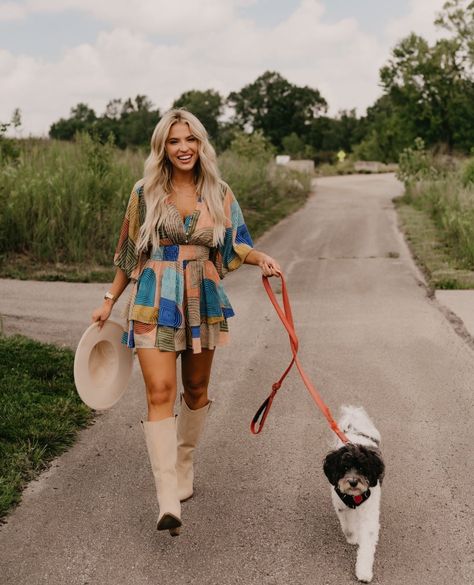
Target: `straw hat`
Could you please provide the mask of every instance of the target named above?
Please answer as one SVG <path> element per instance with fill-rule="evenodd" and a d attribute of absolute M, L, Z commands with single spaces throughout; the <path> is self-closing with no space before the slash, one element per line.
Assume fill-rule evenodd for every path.
<path fill-rule="evenodd" d="M 126 390 L 132 369 L 133 361 L 133 351 L 121 343 L 123 329 L 118 323 L 107 320 L 100 330 L 97 322 L 91 324 L 83 334 L 76 350 L 74 364 L 74 374 L 75 384 L 79 395 L 85 404 L 94 409 L 101 410 L 110 408 L 118 401 Z"/>

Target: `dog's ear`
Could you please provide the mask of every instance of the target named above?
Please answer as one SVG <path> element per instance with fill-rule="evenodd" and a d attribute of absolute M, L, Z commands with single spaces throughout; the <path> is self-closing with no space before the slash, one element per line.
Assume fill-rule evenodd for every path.
<path fill-rule="evenodd" d="M 340 465 L 341 455 L 340 450 L 336 450 L 331 452 L 326 456 L 324 461 L 323 468 L 325 474 L 328 480 L 332 485 L 336 485 L 340 477 Z"/>
<path fill-rule="evenodd" d="M 377 480 L 378 481 L 382 482 L 385 470 L 385 467 L 380 451 L 373 449 L 367 449 L 366 453 L 367 459 L 368 467 L 366 471 L 370 486 L 373 487 L 377 484 Z"/>

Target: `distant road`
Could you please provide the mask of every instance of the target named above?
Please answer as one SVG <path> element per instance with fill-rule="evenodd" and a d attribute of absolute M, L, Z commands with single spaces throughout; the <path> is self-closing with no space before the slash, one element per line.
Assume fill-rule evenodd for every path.
<path fill-rule="evenodd" d="M 231 345 L 218 351 L 212 382 L 215 402 L 198 456 L 195 498 L 183 505 L 184 529 L 179 539 L 155 532 L 155 494 L 139 420 L 145 412 L 144 390 L 138 367 L 123 401 L 81 434 L 78 443 L 26 490 L 23 501 L 0 531 L 2 585 L 143 585 L 147 584 L 202 585 L 344 585 L 354 583 L 355 550 L 343 540 L 330 501 L 329 487 L 320 465 L 333 437 L 296 374 L 292 374 L 276 400 L 264 432 L 256 438 L 248 432 L 251 418 L 290 357 L 287 338 L 262 288 L 257 269 L 246 266 L 225 280 L 237 316 L 231 320 Z M 474 367 L 473 354 L 427 295 L 396 225 L 396 216 L 390 199 L 402 190 L 393 175 L 319 178 L 315 194 L 302 209 L 279 224 L 259 241 L 259 247 L 277 258 L 285 268 L 304 366 L 334 412 L 342 403 L 363 404 L 382 433 L 387 472 L 383 490 L 381 538 L 376 557 L 374 582 L 386 585 L 466 585 L 472 582 L 472 469 L 466 466 L 474 441 L 472 418 Z M 107 285 L 20 282 L 2 280 L 1 311 L 6 332 L 19 331 L 40 338 L 74 346 Z"/>

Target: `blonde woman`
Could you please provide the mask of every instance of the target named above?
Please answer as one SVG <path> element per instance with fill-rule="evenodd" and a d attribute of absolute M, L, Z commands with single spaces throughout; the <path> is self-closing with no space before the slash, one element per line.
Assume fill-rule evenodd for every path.
<path fill-rule="evenodd" d="M 224 275 L 245 263 L 259 266 L 265 276 L 280 276 L 280 265 L 272 257 L 254 249 L 238 203 L 229 187 L 220 179 L 215 154 L 204 127 L 194 115 L 184 109 L 168 111 L 158 123 L 151 138 L 151 151 L 145 163 L 144 178 L 136 183 L 131 193 L 114 258 L 118 271 L 102 305 L 93 312 L 92 319 L 102 325 L 109 317 L 114 303 L 131 280 L 132 288 L 127 313 L 128 325 L 123 342 L 136 350 L 146 386 L 148 413 L 147 421 L 141 421 L 156 486 L 159 508 L 157 528 L 176 535 L 182 522 L 180 503 L 193 495 L 193 452 L 201 434 L 210 404 L 207 393 L 215 347 L 226 344 L 228 333 L 227 320 L 234 314 L 221 282 Z M 181 354 L 181 372 L 184 395 L 180 397 L 180 411 L 176 420 L 173 413 L 177 390 L 176 357 Z"/>

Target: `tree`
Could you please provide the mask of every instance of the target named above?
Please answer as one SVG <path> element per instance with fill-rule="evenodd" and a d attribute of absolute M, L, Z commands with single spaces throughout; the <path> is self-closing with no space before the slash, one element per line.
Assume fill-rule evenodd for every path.
<path fill-rule="evenodd" d="M 204 125 L 210 137 L 214 141 L 217 139 L 219 130 L 219 119 L 222 113 L 223 103 L 223 97 L 216 91 L 210 89 L 205 91 L 191 90 L 183 93 L 173 104 L 173 108 L 184 108 L 195 115 Z"/>
<path fill-rule="evenodd" d="M 443 11 L 440 13 L 435 21 L 436 25 L 452 33 L 458 41 L 460 45 L 459 49 L 463 54 L 465 60 L 469 62 L 471 79 L 474 65 L 474 0 L 448 0 L 443 6 Z"/>
<path fill-rule="evenodd" d="M 235 111 L 234 121 L 242 128 L 248 130 L 261 130 L 264 134 L 277 148 L 281 150 L 283 138 L 294 132 L 304 140 L 314 119 L 322 112 L 327 110 L 327 103 L 318 90 L 306 86 L 302 87 L 291 84 L 277 72 L 267 71 L 254 82 L 246 86 L 238 92 L 232 92 L 228 97 L 227 102 Z"/>
<path fill-rule="evenodd" d="M 86 131 L 93 125 L 97 118 L 94 110 L 84 103 L 80 103 L 71 109 L 71 114 L 69 118 L 62 118 L 57 122 L 53 123 L 50 128 L 49 133 L 50 137 L 53 138 L 65 140 L 72 140 L 76 132 Z"/>
<path fill-rule="evenodd" d="M 97 117 L 94 111 L 85 104 L 81 103 L 71 109 L 71 116 L 67 119 L 62 118 L 51 126 L 49 134 L 53 138 L 65 140 L 72 140 L 77 132 L 85 132 L 98 138 L 103 143 L 108 142 L 112 134 L 115 144 L 121 148 L 129 146 L 147 146 L 154 129 L 160 118 L 160 110 L 154 110 L 152 102 L 145 95 L 137 95 L 134 99 L 130 98 L 124 99 L 114 99 L 109 101 L 102 116 Z"/>
<path fill-rule="evenodd" d="M 401 122 L 409 134 L 422 137 L 429 146 L 445 144 L 451 153 L 454 146 L 466 148 L 474 135 L 474 113 L 472 107 L 472 99 L 474 92 L 473 83 L 466 74 L 463 55 L 459 52 L 461 44 L 456 38 L 439 40 L 431 48 L 426 40 L 412 33 L 394 48 L 389 63 L 382 68 L 380 74 L 382 85 L 396 107 Z M 460 125 L 465 127 L 460 133 Z"/>

